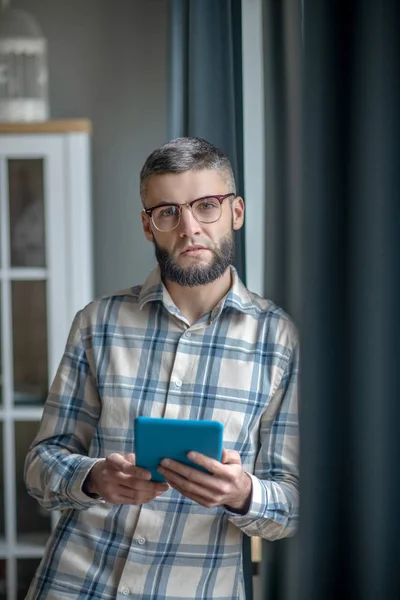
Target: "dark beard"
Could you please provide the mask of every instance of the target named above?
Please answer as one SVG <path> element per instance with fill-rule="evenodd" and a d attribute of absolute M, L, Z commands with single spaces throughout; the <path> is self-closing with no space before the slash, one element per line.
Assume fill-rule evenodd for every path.
<path fill-rule="evenodd" d="M 209 284 L 221 277 L 229 266 L 233 263 L 235 254 L 235 244 L 232 231 L 221 240 L 219 248 L 211 250 L 213 257 L 211 264 L 205 265 L 195 264 L 189 267 L 183 268 L 178 265 L 171 254 L 159 246 L 154 239 L 155 252 L 156 258 L 160 268 L 162 278 L 176 283 L 185 287 L 192 287 Z"/>

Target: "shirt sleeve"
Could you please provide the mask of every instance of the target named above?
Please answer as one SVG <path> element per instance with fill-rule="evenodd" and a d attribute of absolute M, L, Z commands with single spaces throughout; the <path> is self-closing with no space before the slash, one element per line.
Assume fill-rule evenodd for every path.
<path fill-rule="evenodd" d="M 82 312 L 79 312 L 74 319 L 63 356 L 46 401 L 39 431 L 31 446 L 25 461 L 25 480 L 28 492 L 45 508 L 49 510 L 72 508 L 87 508 L 101 501 L 90 497 L 82 491 L 83 484 L 89 472 L 98 459 L 88 457 L 89 450 L 100 413 L 100 400 L 97 390 L 95 378 L 89 364 L 87 353 L 82 340 L 81 329 Z"/>
<path fill-rule="evenodd" d="M 299 513 L 299 436 L 298 409 L 298 368 L 299 358 L 298 343 L 291 351 L 279 384 L 263 416 L 260 427 L 260 446 L 255 465 L 254 473 L 249 473 L 252 480 L 252 496 L 248 512 L 244 515 L 239 515 L 227 510 L 230 520 L 245 533 L 250 536 L 258 536 L 270 540 L 293 536 L 297 528 Z"/>

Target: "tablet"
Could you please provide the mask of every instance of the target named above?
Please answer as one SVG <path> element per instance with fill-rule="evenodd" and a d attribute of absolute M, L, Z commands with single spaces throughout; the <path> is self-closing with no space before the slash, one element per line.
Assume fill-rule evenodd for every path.
<path fill-rule="evenodd" d="M 170 458 L 198 469 L 207 472 L 206 470 L 188 459 L 186 455 L 189 451 L 196 451 L 220 461 L 222 457 L 223 433 L 223 425 L 216 421 L 206 421 L 171 419 L 144 417 L 139 417 L 134 421 L 136 465 L 149 470 L 152 474 L 152 481 L 165 481 L 163 476 L 156 470 L 163 458 Z"/>

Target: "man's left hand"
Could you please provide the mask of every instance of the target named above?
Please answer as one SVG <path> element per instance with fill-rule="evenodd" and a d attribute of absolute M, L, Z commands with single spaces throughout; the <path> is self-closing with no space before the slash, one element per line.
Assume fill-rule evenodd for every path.
<path fill-rule="evenodd" d="M 187 456 L 193 462 L 207 469 L 211 474 L 205 473 L 171 459 L 163 459 L 158 470 L 165 478 L 168 484 L 183 495 L 203 506 L 209 508 L 223 505 L 234 511 L 245 514 L 250 506 L 252 490 L 252 482 L 250 477 L 243 469 L 240 456 L 238 452 L 223 449 L 221 462 L 217 461 L 197 452 L 189 452 Z"/>

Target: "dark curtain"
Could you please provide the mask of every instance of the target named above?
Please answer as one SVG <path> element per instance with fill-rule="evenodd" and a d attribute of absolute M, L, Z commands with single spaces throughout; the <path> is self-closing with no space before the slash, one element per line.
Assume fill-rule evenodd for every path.
<path fill-rule="evenodd" d="M 400 520 L 398 515 L 400 436 L 400 386 L 398 380 L 400 320 L 400 175 L 399 152 L 400 128 L 400 3 L 393 0 L 312 0 L 280 2 L 264 0 L 266 124 L 266 293 L 291 313 L 299 325 L 302 343 L 301 394 L 301 513 L 299 534 L 293 539 L 264 545 L 264 599 L 269 600 L 395 600 L 400 598 Z"/>
<path fill-rule="evenodd" d="M 299 600 L 394 600 L 400 598 L 400 522 L 397 502 L 400 496 L 399 469 L 400 445 L 400 389 L 398 372 L 400 361 L 400 175 L 399 152 L 400 128 L 400 3 L 393 0 L 304 0 L 304 155 L 303 232 L 304 239 L 302 313 L 302 448 L 301 471 L 302 505 L 300 533 Z"/>
<path fill-rule="evenodd" d="M 238 195 L 244 195 L 243 174 L 243 137 L 242 92 L 241 31 L 241 0 L 171 0 L 170 54 L 169 139 L 181 136 L 192 136 L 204 138 L 218 147 L 229 157 L 235 174 Z M 244 243 L 244 229 L 236 233 L 236 267 L 242 279 L 245 280 Z"/>
<path fill-rule="evenodd" d="M 265 182 L 266 195 L 265 254 L 265 295 L 287 311 L 298 324 L 300 316 L 301 304 L 301 231 L 302 210 L 301 199 L 302 150 L 301 146 L 302 116 L 302 7 L 300 0 L 263 0 L 264 61 L 265 109 L 265 157 L 266 161 Z M 263 595 L 267 600 L 282 600 L 292 595 L 296 589 L 296 576 L 298 564 L 298 535 L 295 538 L 263 543 L 261 573 L 262 577 Z"/>

